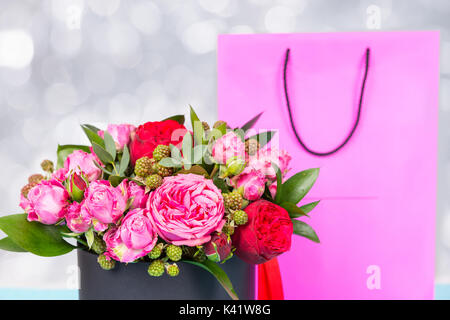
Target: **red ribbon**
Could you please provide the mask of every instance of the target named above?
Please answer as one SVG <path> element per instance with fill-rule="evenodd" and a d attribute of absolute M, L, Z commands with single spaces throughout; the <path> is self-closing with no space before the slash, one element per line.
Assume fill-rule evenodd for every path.
<path fill-rule="evenodd" d="M 282 281 L 278 262 L 276 257 L 263 264 L 258 265 L 258 300 L 284 300 L 284 296 L 283 292 Z"/>

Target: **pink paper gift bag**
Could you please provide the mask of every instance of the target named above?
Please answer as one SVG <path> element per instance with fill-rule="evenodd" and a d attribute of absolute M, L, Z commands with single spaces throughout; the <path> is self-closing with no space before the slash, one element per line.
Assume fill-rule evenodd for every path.
<path fill-rule="evenodd" d="M 256 124 L 257 128 L 279 130 L 279 145 L 292 154 L 292 173 L 313 167 L 321 168 L 318 181 L 302 203 L 321 200 L 308 221 L 318 233 L 321 243 L 317 244 L 294 235 L 291 251 L 279 257 L 285 299 L 433 299 L 434 284 L 438 91 L 439 69 L 439 32 L 364 32 L 357 33 L 242 35 L 220 35 L 218 46 L 218 96 L 219 118 L 228 121 L 231 126 L 238 126 L 262 111 L 263 115 Z M 290 49 L 286 72 L 286 84 L 294 126 L 306 147 L 318 152 L 326 152 L 339 146 L 355 127 L 366 64 L 366 50 L 370 49 L 367 75 L 358 124 L 348 142 L 335 153 L 325 156 L 317 156 L 307 151 L 298 141 L 290 122 L 283 77 L 287 49 Z"/>

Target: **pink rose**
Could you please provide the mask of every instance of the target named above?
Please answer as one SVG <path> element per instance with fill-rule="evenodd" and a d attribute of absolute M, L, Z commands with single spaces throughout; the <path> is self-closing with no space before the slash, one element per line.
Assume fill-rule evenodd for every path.
<path fill-rule="evenodd" d="M 211 180 L 207 179 L 200 175 L 190 174 L 180 174 L 164 178 L 163 184 L 151 193 L 147 203 L 147 207 L 149 211 L 150 217 L 160 237 L 172 244 L 179 245 L 195 246 L 208 242 L 211 238 L 210 234 L 214 231 L 220 231 L 225 221 L 223 220 L 224 212 L 223 198 L 220 191 Z"/>
<path fill-rule="evenodd" d="M 254 170 L 258 171 L 264 174 L 268 179 L 272 180 L 276 180 L 276 173 L 273 167 L 272 168 L 272 163 L 275 163 L 280 169 L 283 177 L 289 170 L 288 166 L 291 159 L 291 156 L 284 150 L 280 150 L 273 148 L 268 147 L 260 150 L 253 156 L 249 157 L 248 165 L 244 171 L 244 173 Z"/>
<path fill-rule="evenodd" d="M 215 161 L 220 164 L 226 164 L 229 159 L 233 157 L 237 157 L 241 159 L 245 159 L 245 145 L 242 141 L 234 132 L 230 131 L 217 140 L 214 144 L 212 148 L 212 156 Z"/>
<path fill-rule="evenodd" d="M 108 124 L 107 129 L 107 131 L 112 137 L 115 142 L 117 150 L 121 150 L 125 147 L 124 146 L 129 144 L 131 135 L 136 129 L 137 128 L 133 125 L 129 124 Z M 102 130 L 98 131 L 98 135 L 103 138 L 104 138 L 104 132 L 105 131 Z"/>
<path fill-rule="evenodd" d="M 245 199 L 253 201 L 257 200 L 263 195 L 265 187 L 266 179 L 264 174 L 259 171 L 255 170 L 251 170 L 243 173 L 236 177 L 236 182 L 235 186 L 243 195 Z"/>
<path fill-rule="evenodd" d="M 91 217 L 82 203 L 74 202 L 68 207 L 66 217 L 66 221 L 68 228 L 74 232 L 79 233 L 87 232 L 91 225 L 92 221 Z"/>
<path fill-rule="evenodd" d="M 83 173 L 89 181 L 93 181 L 98 179 L 102 172 L 94 163 L 94 161 L 96 158 L 93 154 L 85 152 L 81 150 L 76 150 L 70 154 L 65 161 L 64 165 L 65 171 L 66 169 L 67 174 L 75 173 L 79 174 Z"/>
<path fill-rule="evenodd" d="M 88 188 L 85 193 L 84 205 L 88 213 L 94 218 L 93 220 L 94 226 L 97 231 L 102 231 L 106 229 L 108 224 L 117 222 L 125 211 L 127 202 L 127 196 L 122 190 L 121 185 L 115 188 L 116 187 L 111 186 L 110 182 L 105 180 L 98 180 L 90 183 Z"/>
<path fill-rule="evenodd" d="M 129 181 L 128 184 L 128 190 L 127 188 L 129 198 L 133 198 L 133 201 L 130 208 L 132 209 L 135 208 L 145 208 L 148 197 L 148 194 L 145 194 L 145 188 L 139 185 L 133 181 Z"/>
<path fill-rule="evenodd" d="M 60 220 L 65 216 L 68 204 L 69 206 L 69 194 L 58 180 L 53 179 L 51 180 L 44 180 L 30 190 L 26 198 L 22 196 L 20 205 L 28 214 L 28 221 L 38 221 L 44 224 L 54 224 Z"/>
<path fill-rule="evenodd" d="M 149 253 L 152 250 L 156 243 L 158 238 L 150 220 L 147 216 L 146 209 L 139 209 L 141 208 L 130 211 L 124 218 L 120 227 L 116 227 L 112 228 L 106 232 L 103 238 L 107 246 L 107 255 L 112 258 L 122 262 L 132 262 L 138 258 L 142 257 Z"/>

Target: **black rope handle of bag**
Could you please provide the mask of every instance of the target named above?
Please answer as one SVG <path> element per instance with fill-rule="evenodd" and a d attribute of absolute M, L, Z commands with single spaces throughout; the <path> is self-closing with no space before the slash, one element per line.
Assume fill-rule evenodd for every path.
<path fill-rule="evenodd" d="M 365 71 L 361 87 L 358 109 L 358 113 L 353 126 L 350 132 L 342 143 L 338 146 L 330 151 L 326 152 L 319 152 L 312 150 L 304 143 L 299 134 L 294 123 L 291 108 L 288 92 L 287 83 L 287 69 L 289 58 L 290 49 L 288 48 L 286 51 L 284 66 L 284 73 L 283 77 L 284 83 L 284 89 L 287 107 L 289 115 L 290 124 L 298 142 L 306 151 L 313 155 L 318 156 L 328 156 L 334 154 L 347 144 L 353 135 L 359 123 L 360 119 L 363 99 L 366 82 L 369 68 L 370 48 L 366 48 L 365 67 Z"/>

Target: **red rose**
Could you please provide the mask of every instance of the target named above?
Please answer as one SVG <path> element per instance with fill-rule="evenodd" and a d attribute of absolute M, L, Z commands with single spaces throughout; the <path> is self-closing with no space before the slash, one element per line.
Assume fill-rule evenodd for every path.
<path fill-rule="evenodd" d="M 231 241 L 228 236 L 224 233 L 216 233 L 212 235 L 212 236 L 210 241 L 204 245 L 204 250 L 206 255 L 209 259 L 213 261 L 218 262 L 222 261 L 228 258 L 231 252 L 232 247 L 231 246 Z"/>
<path fill-rule="evenodd" d="M 275 204 L 265 200 L 259 200 L 252 203 L 245 208 L 248 218 L 247 224 L 242 226 L 237 227 L 232 239 L 233 244 L 236 248 L 236 255 L 248 263 L 253 264 L 261 264 L 289 250 L 291 246 L 291 239 L 293 232 L 293 224 L 287 211 L 283 208 Z"/>
<path fill-rule="evenodd" d="M 183 125 L 173 120 L 163 120 L 165 121 L 148 122 L 138 127 L 132 139 L 130 146 L 130 152 L 132 164 L 134 165 L 135 161 L 140 158 L 146 156 L 153 158 L 153 151 L 159 144 L 167 145 L 172 144 L 178 147 L 181 147 L 181 143 L 185 134 L 187 131 Z"/>

